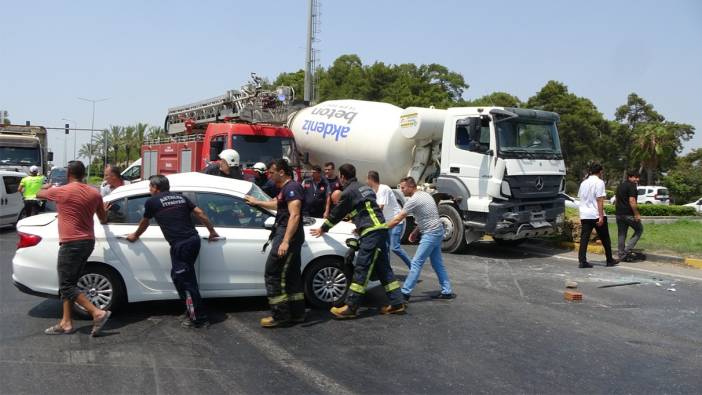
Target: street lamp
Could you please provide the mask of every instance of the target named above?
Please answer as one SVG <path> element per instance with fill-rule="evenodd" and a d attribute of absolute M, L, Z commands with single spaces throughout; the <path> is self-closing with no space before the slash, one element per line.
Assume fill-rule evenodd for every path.
<path fill-rule="evenodd" d="M 110 98 L 94 99 L 90 99 L 78 97 L 79 100 L 87 101 L 92 103 L 92 108 L 91 131 L 91 136 L 89 148 L 89 157 L 88 172 L 87 176 L 89 181 L 90 175 L 90 170 L 92 163 L 92 146 L 94 127 L 94 123 L 95 105 L 97 102 L 101 102 L 109 99 Z M 107 141 L 105 131 L 103 131 L 103 138 L 105 145 Z M 105 163 L 107 160 L 107 151 L 105 146 L 104 154 L 105 152 Z"/>
<path fill-rule="evenodd" d="M 75 130 L 74 132 L 74 143 L 73 158 L 75 161 L 76 157 L 76 144 L 77 134 Z M 71 119 L 63 118 L 62 119 L 62 120 L 71 122 L 73 125 L 74 129 L 78 129 L 78 126 L 76 121 Z"/>

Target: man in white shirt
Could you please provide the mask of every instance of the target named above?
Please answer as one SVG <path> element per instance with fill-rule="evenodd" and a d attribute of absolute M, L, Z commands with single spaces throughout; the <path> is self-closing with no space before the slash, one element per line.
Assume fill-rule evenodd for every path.
<path fill-rule="evenodd" d="M 383 213 L 384 218 L 388 221 L 400 213 L 401 209 L 400 205 L 390 187 L 384 184 L 380 184 L 379 179 L 379 172 L 372 170 L 368 172 L 367 181 L 368 186 L 376 193 L 376 202 Z M 401 240 L 404 233 L 405 225 L 404 220 L 390 230 L 389 239 L 388 238 L 390 250 L 398 256 L 408 268 L 411 268 L 411 259 L 401 247 Z"/>
<path fill-rule="evenodd" d="M 594 163 L 590 165 L 589 173 L 589 177 L 582 182 L 579 189 L 578 196 L 580 200 L 579 211 L 581 223 L 581 231 L 579 252 L 578 256 L 579 264 L 579 268 L 591 268 L 593 267 L 586 259 L 587 246 L 593 229 L 595 230 L 604 247 L 607 260 L 606 266 L 610 267 L 618 264 L 619 260 L 613 258 L 612 254 L 610 237 L 607 222 L 607 218 L 604 213 L 604 199 L 606 198 L 605 185 L 602 179 L 603 168 L 599 163 Z"/>

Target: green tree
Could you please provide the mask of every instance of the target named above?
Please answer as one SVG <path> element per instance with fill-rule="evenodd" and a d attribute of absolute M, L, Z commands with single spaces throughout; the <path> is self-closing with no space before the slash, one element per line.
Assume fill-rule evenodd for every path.
<path fill-rule="evenodd" d="M 567 168 L 567 179 L 579 183 L 587 168 L 587 164 L 594 160 L 599 161 L 603 159 L 598 152 L 598 139 L 609 132 L 607 122 L 590 100 L 570 93 L 566 85 L 556 81 L 549 81 L 536 95 L 528 99 L 526 107 L 556 112 L 560 115 L 559 132 L 562 149 Z"/>
<path fill-rule="evenodd" d="M 304 97 L 304 70 L 301 69 L 295 72 L 287 73 L 280 73 L 277 77 L 273 82 L 271 87 L 274 88 L 278 86 L 289 86 L 293 88 L 295 95 L 295 100 L 298 101 L 302 100 Z"/>
<path fill-rule="evenodd" d="M 462 105 L 467 106 L 484 106 L 513 107 L 522 107 L 523 105 L 522 101 L 516 96 L 510 94 L 506 92 L 494 92 L 487 95 L 471 100 L 463 101 Z"/>
<path fill-rule="evenodd" d="M 687 203 L 702 196 L 702 148 L 699 148 L 682 157 L 678 158 L 675 165 L 663 179 L 663 183 L 669 190 L 675 203 L 680 204 Z"/>
<path fill-rule="evenodd" d="M 107 135 L 108 143 L 108 147 L 111 147 L 113 162 L 116 166 L 119 162 L 118 153 L 119 155 L 119 149 L 122 145 L 124 141 L 124 127 L 120 126 L 111 126 L 108 132 L 108 137 Z M 108 150 L 107 154 L 109 163 L 110 152 Z"/>

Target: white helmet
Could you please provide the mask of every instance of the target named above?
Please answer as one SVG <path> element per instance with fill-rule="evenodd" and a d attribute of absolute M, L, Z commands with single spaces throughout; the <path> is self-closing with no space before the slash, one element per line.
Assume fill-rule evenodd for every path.
<path fill-rule="evenodd" d="M 37 173 L 39 172 L 39 168 L 35 165 L 32 165 L 30 168 L 30 173 Z"/>
<path fill-rule="evenodd" d="M 258 172 L 261 173 L 265 173 L 267 168 L 265 164 L 261 162 L 257 162 L 257 163 L 253 165 L 253 169 Z"/>
<path fill-rule="evenodd" d="M 240 157 L 237 151 L 236 151 L 232 149 L 227 149 L 223 151 L 219 154 L 219 158 L 226 161 L 229 166 L 239 166 L 240 164 Z"/>

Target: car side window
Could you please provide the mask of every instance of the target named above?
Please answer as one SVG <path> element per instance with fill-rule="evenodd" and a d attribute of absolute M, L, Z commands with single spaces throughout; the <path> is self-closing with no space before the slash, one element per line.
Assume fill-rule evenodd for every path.
<path fill-rule="evenodd" d="M 247 204 L 242 199 L 227 195 L 221 194 L 200 192 L 196 194 L 198 207 L 202 209 L 208 217 L 215 227 L 252 228 L 263 228 L 267 218 L 271 216 L 270 214 Z"/>
<path fill-rule="evenodd" d="M 127 198 L 118 199 L 111 202 L 111 205 L 107 212 L 107 219 L 108 223 L 113 224 L 118 224 L 126 222 L 127 214 Z"/>
<path fill-rule="evenodd" d="M 638 189 L 637 192 L 639 196 L 644 195 L 645 195 L 646 192 L 645 189 Z"/>
<path fill-rule="evenodd" d="M 481 126 L 480 136 L 478 137 L 478 141 L 473 140 L 470 135 L 468 127 L 463 125 L 457 125 L 455 133 L 455 146 L 460 149 L 475 152 L 483 153 L 489 151 L 490 141 L 490 135 L 489 122 Z"/>
<path fill-rule="evenodd" d="M 143 195 L 139 196 L 135 196 L 127 198 L 126 216 L 125 223 L 130 224 L 136 224 L 140 222 L 143 216 L 145 209 L 144 205 L 147 200 L 152 196 L 149 195 Z M 155 221 L 152 217 L 150 223 L 155 223 Z"/>
<path fill-rule="evenodd" d="M 21 180 L 21 178 L 16 176 L 4 176 L 3 179 L 5 187 L 5 192 L 8 194 L 13 194 L 18 192 L 19 185 Z"/>

